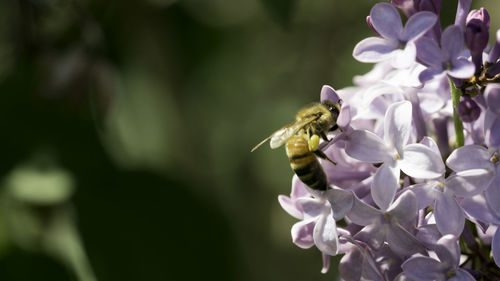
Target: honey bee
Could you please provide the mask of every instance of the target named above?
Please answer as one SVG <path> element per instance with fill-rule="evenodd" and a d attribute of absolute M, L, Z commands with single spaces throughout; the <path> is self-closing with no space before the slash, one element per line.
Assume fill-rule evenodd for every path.
<path fill-rule="evenodd" d="M 279 147 L 286 143 L 286 152 L 289 159 L 292 170 L 296 173 L 300 180 L 311 188 L 317 190 L 326 190 L 328 186 L 326 176 L 317 158 L 318 157 L 329 161 L 334 164 L 337 164 L 327 157 L 322 151 L 318 149 L 319 145 L 320 137 L 325 141 L 329 141 L 326 135 L 329 131 L 335 131 L 338 127 L 336 123 L 340 112 L 341 100 L 337 103 L 326 101 L 311 105 L 299 111 L 296 116 L 296 119 L 275 132 L 258 144 L 251 150 L 252 152 L 270 139 L 270 147 L 274 149 Z"/>

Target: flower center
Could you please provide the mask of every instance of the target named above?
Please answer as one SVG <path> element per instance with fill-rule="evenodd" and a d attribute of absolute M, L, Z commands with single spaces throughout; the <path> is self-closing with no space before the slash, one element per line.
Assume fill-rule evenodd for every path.
<path fill-rule="evenodd" d="M 453 270 L 449 270 L 446 274 L 447 277 L 452 277 L 456 276 L 456 272 Z"/>
<path fill-rule="evenodd" d="M 490 162 L 491 162 L 496 165 L 497 163 L 500 159 L 500 158 L 497 153 L 494 153 L 492 157 L 490 158 Z"/>
<path fill-rule="evenodd" d="M 386 223 L 390 222 L 390 215 L 386 213 L 382 215 L 384 216 L 383 217 L 385 221 L 386 222 L 388 222 Z"/>
<path fill-rule="evenodd" d="M 396 152 L 395 155 L 395 159 L 398 160 L 401 158 L 399 154 L 399 153 Z"/>
<path fill-rule="evenodd" d="M 445 187 L 443 183 L 439 182 L 437 182 L 436 185 L 442 189 L 444 190 Z"/>

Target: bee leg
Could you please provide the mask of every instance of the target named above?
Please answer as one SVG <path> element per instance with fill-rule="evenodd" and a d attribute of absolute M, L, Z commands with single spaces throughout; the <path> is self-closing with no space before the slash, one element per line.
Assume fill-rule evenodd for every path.
<path fill-rule="evenodd" d="M 328 157 L 324 152 L 320 150 L 315 150 L 317 151 L 313 151 L 314 154 L 320 158 L 328 161 L 335 165 L 336 165 L 338 164 L 329 158 Z"/>
<path fill-rule="evenodd" d="M 322 139 L 327 142 L 329 142 L 330 141 L 324 132 L 321 132 L 320 134 Z"/>

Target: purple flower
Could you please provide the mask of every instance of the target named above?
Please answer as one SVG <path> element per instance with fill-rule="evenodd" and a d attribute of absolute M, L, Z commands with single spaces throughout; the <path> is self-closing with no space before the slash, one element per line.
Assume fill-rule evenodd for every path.
<path fill-rule="evenodd" d="M 444 180 L 444 171 L 439 179 L 429 181 L 411 186 L 410 188 L 416 195 L 418 199 L 418 210 L 432 205 L 434 209 L 433 213 L 439 232 L 443 234 L 452 234 L 456 236 L 460 235 L 463 229 L 465 216 L 457 201 L 456 196 L 465 197 L 469 197 L 478 194 L 488 187 L 491 176 L 491 171 L 484 169 L 472 169 L 474 170 L 460 171 Z M 432 139 L 426 138 L 421 142 L 437 153 L 439 149 Z"/>
<path fill-rule="evenodd" d="M 500 177 L 497 153 L 489 151 L 485 147 L 474 145 L 469 145 L 459 148 L 452 152 L 446 162 L 447 166 L 456 172 L 453 180 L 456 190 L 460 190 L 460 194 L 467 195 L 476 195 L 478 190 L 485 190 L 488 204 L 491 209 L 495 214 L 500 216 Z M 481 176 L 471 176 L 478 173 L 484 174 Z"/>
<path fill-rule="evenodd" d="M 336 224 L 331 213 L 331 208 L 328 201 L 322 198 L 314 198 L 310 197 L 309 193 L 304 194 L 305 186 L 295 175 L 292 186 L 292 193 L 290 198 L 285 196 L 279 196 L 279 200 L 283 208 L 292 215 L 302 220 L 293 226 L 291 232 L 293 241 L 298 247 L 306 249 L 316 245 L 319 250 L 328 255 L 337 255 L 337 235 Z"/>
<path fill-rule="evenodd" d="M 414 256 L 403 263 L 402 267 L 406 276 L 416 281 L 452 280 L 475 281 L 475 279 L 465 270 L 459 268 L 460 254 L 457 238 L 452 235 L 445 235 L 438 241 L 434 250 L 440 261 L 429 257 L 419 256 Z"/>
<path fill-rule="evenodd" d="M 370 15 L 370 19 L 374 29 L 383 38 L 377 37 L 370 37 L 363 40 L 356 45 L 353 51 L 354 58 L 362 62 L 379 62 L 390 59 L 393 67 L 400 68 L 407 68 L 415 61 L 416 55 L 416 50 L 413 41 L 419 38 L 433 26 L 437 19 L 436 15 L 430 12 L 419 12 L 410 17 L 404 28 L 398 11 L 391 4 L 385 3 L 377 3 L 372 9 Z"/>
<path fill-rule="evenodd" d="M 323 259 L 324 263 L 322 272 L 328 271 L 329 258 L 324 256 L 333 256 L 346 250 L 346 247 L 339 249 L 338 234 L 335 219 L 341 219 L 351 209 L 352 205 L 353 197 L 351 192 L 346 191 L 334 188 L 327 191 L 324 197 L 313 198 L 307 191 L 307 186 L 299 180 L 295 174 L 292 184 L 292 189 L 290 197 L 280 195 L 278 199 L 283 209 L 293 216 L 302 220 L 291 226 L 292 242 L 301 248 L 308 249 L 315 245 L 324 255 Z M 342 232 L 344 230 L 338 229 Z"/>
<path fill-rule="evenodd" d="M 376 134 L 365 130 L 360 130 L 352 132 L 348 137 L 346 144 L 346 150 L 347 154 L 356 159 L 371 163 L 383 163 L 378 169 L 374 176 L 371 188 L 371 192 L 374 202 L 383 210 L 387 210 L 394 198 L 399 185 L 400 169 L 409 176 L 416 178 L 435 178 L 441 176 L 444 172 L 445 168 L 439 155 L 424 145 L 420 144 L 407 144 L 410 137 L 411 127 L 412 107 L 410 102 L 405 101 L 392 104 L 387 110 L 384 121 L 384 140 L 380 139 Z"/>
<path fill-rule="evenodd" d="M 421 82 L 424 83 L 434 78 L 435 76 L 444 72 L 448 74 L 449 76 L 460 79 L 467 79 L 473 76 L 475 72 L 475 68 L 474 64 L 463 57 L 459 57 L 463 46 L 463 34 L 458 26 L 453 25 L 447 28 L 443 33 L 441 39 L 441 49 L 434 40 L 424 37 L 420 39 L 416 42 L 417 48 L 417 56 L 420 61 L 429 67 L 421 73 L 419 77 Z"/>
<path fill-rule="evenodd" d="M 417 200 L 414 194 L 410 191 L 405 191 L 386 211 L 377 209 L 363 202 L 355 196 L 354 198 L 353 207 L 346 217 L 354 223 L 365 227 L 353 237 L 356 239 L 363 241 L 375 249 L 378 249 L 386 242 L 393 252 L 403 257 L 411 255 L 419 252 L 423 252 L 423 247 L 415 237 L 404 228 L 415 219 L 417 214 Z"/>
<path fill-rule="evenodd" d="M 479 195 L 469 198 L 463 200 L 461 204 L 464 209 L 469 216 L 473 218 L 482 222 L 490 224 L 490 226 L 498 226 L 491 240 L 492 252 L 495 263 L 500 267 L 500 216 L 496 213 L 492 211 L 488 204 L 484 194 L 479 194 Z"/>

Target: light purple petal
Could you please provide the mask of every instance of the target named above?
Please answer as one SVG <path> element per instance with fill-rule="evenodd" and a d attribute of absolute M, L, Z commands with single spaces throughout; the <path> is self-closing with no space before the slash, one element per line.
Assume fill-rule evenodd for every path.
<path fill-rule="evenodd" d="M 398 224 L 391 224 L 386 238 L 388 245 L 391 249 L 394 252 L 398 255 L 403 257 L 411 255 L 417 253 L 424 253 L 425 249 L 421 244 L 415 237 L 402 227 Z"/>
<path fill-rule="evenodd" d="M 435 217 L 437 226 L 439 230 L 443 235 L 448 234 L 452 234 L 458 237 L 462 232 L 464 227 L 465 221 L 465 215 L 453 196 L 447 194 L 441 193 L 440 199 L 436 200 L 435 209 Z"/>
<path fill-rule="evenodd" d="M 490 209 L 495 215 L 500 217 L 500 174 L 496 174 L 486 191 L 486 198 L 488 205 Z"/>
<path fill-rule="evenodd" d="M 353 250 L 344 255 L 340 261 L 339 266 L 339 272 L 342 277 L 345 281 L 357 281 L 361 280 L 362 272 L 363 268 L 362 264 L 364 263 L 364 258 L 361 252 L 358 248 L 353 248 Z"/>
<path fill-rule="evenodd" d="M 340 99 L 338 95 L 334 89 L 330 86 L 328 85 L 324 85 L 322 88 L 320 96 L 321 102 L 328 101 L 326 100 L 336 103 L 340 100 L 338 99 Z"/>
<path fill-rule="evenodd" d="M 278 200 L 282 208 L 289 214 L 294 217 L 298 219 L 302 219 L 303 218 L 303 214 L 301 210 L 298 208 L 297 207 L 294 201 L 293 201 L 288 197 L 284 195 L 279 195 L 278 198 Z"/>
<path fill-rule="evenodd" d="M 461 171 L 447 178 L 445 182 L 445 186 L 453 191 L 457 196 L 466 197 L 470 197 L 479 194 L 487 188 L 493 177 L 493 172 L 483 169 L 470 169 L 472 170 Z"/>
<path fill-rule="evenodd" d="M 487 149 L 481 146 L 475 145 L 467 145 L 457 149 L 452 152 L 446 161 L 446 165 L 450 168 L 455 171 L 462 171 L 470 169 L 492 169 L 492 165 L 489 161 L 490 156 Z"/>
<path fill-rule="evenodd" d="M 351 210 L 346 216 L 354 223 L 359 225 L 364 226 L 371 224 L 381 216 L 381 212 L 373 207 L 363 202 L 356 196 L 354 196 L 353 206 Z"/>
<path fill-rule="evenodd" d="M 493 224 L 500 225 L 500 217 L 495 216 L 491 211 L 487 204 L 486 199 L 483 194 L 472 197 L 463 199 L 460 204 L 468 216 L 485 223 L 489 223 Z"/>
<path fill-rule="evenodd" d="M 492 242 L 492 252 L 494 260 L 497 266 L 500 267 L 500 228 L 498 228 L 493 237 Z"/>
<path fill-rule="evenodd" d="M 449 61 L 458 57 L 463 47 L 464 41 L 462 31 L 458 26 L 452 25 L 445 29 L 442 34 L 441 40 L 441 44 L 443 52 L 446 61 Z"/>
<path fill-rule="evenodd" d="M 500 115 L 500 84 L 496 83 L 491 83 L 486 86 L 484 93 L 484 95 L 487 103 L 490 110 L 498 115 Z M 500 33 L 500 30 L 497 32 Z"/>
<path fill-rule="evenodd" d="M 398 49 L 392 52 L 391 65 L 395 68 L 401 69 L 405 69 L 410 67 L 414 64 L 416 57 L 416 48 L 414 44 L 415 43 L 411 42 L 407 43 L 404 49 Z"/>
<path fill-rule="evenodd" d="M 373 133 L 369 131 L 363 130 L 357 130 L 348 135 L 346 143 L 345 150 L 348 155 L 354 158 L 365 162 L 374 163 L 379 163 L 383 162 L 388 159 L 390 159 L 392 155 L 390 154 L 388 149 L 379 137 Z"/>
<path fill-rule="evenodd" d="M 322 255 L 323 266 L 320 273 L 325 274 L 329 271 L 330 263 L 330 256 L 324 253 Z"/>
<path fill-rule="evenodd" d="M 384 224 L 385 225 L 376 224 L 372 224 L 365 227 L 354 236 L 355 239 L 366 243 L 375 249 L 379 249 L 384 243 L 387 234 L 389 230 L 388 225 Z"/>
<path fill-rule="evenodd" d="M 294 244 L 301 248 L 307 249 L 313 246 L 314 244 L 313 231 L 316 223 L 316 219 L 309 219 L 311 220 L 306 220 L 295 223 L 292 227 L 291 232 L 292 236 L 292 240 Z"/>
<path fill-rule="evenodd" d="M 433 27 L 437 20 L 437 16 L 434 13 L 426 11 L 422 11 L 415 14 L 410 17 L 407 22 L 403 31 L 402 38 L 405 41 L 407 41 L 418 38 Z"/>
<path fill-rule="evenodd" d="M 440 155 L 439 147 L 437 145 L 435 141 L 431 138 L 427 136 L 426 136 L 419 142 L 429 148 L 434 152 L 439 155 Z"/>
<path fill-rule="evenodd" d="M 429 179 L 441 177 L 445 172 L 445 167 L 440 155 L 441 154 L 437 154 L 429 148 L 422 144 L 409 144 L 404 149 L 403 157 L 399 161 L 401 169 L 408 175 L 412 177 L 417 178 Z"/>
<path fill-rule="evenodd" d="M 417 184 L 410 186 L 409 188 L 415 195 L 418 199 L 418 205 L 417 207 L 419 210 L 434 204 L 434 202 L 437 196 L 436 192 L 440 192 L 435 189 L 436 182 L 432 181 L 432 182 Z"/>
<path fill-rule="evenodd" d="M 403 154 L 403 148 L 406 144 L 410 136 L 411 131 L 412 109 L 412 104 L 408 101 L 400 101 L 402 102 L 397 102 L 389 106 L 386 113 L 384 121 L 384 142 L 389 143 L 394 147 L 395 147 L 399 154 Z"/>
<path fill-rule="evenodd" d="M 500 116 L 497 115 L 495 119 L 494 117 L 493 119 L 489 125 L 489 127 L 487 127 L 485 136 L 486 142 L 489 146 L 493 147 L 497 147 L 500 146 Z M 487 112 L 492 112 L 488 110 Z"/>
<path fill-rule="evenodd" d="M 474 75 L 475 71 L 475 65 L 470 61 L 464 58 L 459 58 L 456 60 L 452 61 L 452 68 L 447 71 L 448 75 L 459 79 L 466 79 L 470 78 Z"/>
<path fill-rule="evenodd" d="M 437 241 L 436 247 L 433 249 L 439 258 L 441 262 L 446 263 L 449 268 L 457 267 L 459 263 L 460 257 L 460 249 L 458 243 L 457 237 L 453 235 L 449 234 L 445 235 Z"/>
<path fill-rule="evenodd" d="M 380 62 L 388 59 L 392 56 L 392 52 L 398 48 L 398 44 L 397 41 L 393 41 L 377 37 L 369 37 L 359 42 L 355 47 L 353 51 L 353 57 L 357 60 L 361 62 L 367 63 L 371 63 Z"/>
<path fill-rule="evenodd" d="M 442 236 L 442 235 L 437 228 L 438 227 L 434 224 L 430 224 L 419 227 L 417 232 L 416 237 L 426 248 L 432 249 L 436 246 L 437 242 Z"/>
<path fill-rule="evenodd" d="M 292 179 L 292 188 L 290 197 L 292 200 L 302 197 L 310 196 L 310 195 L 307 190 L 305 184 L 299 179 L 297 175 L 294 175 Z"/>
<path fill-rule="evenodd" d="M 470 273 L 463 269 L 459 268 L 455 270 L 455 273 L 456 275 L 446 280 L 449 281 L 476 281 L 476 280 Z"/>
<path fill-rule="evenodd" d="M 333 256 L 337 254 L 338 244 L 338 238 L 335 221 L 332 216 L 330 216 L 328 212 L 320 217 L 316 224 L 314 228 L 314 235 L 313 233 L 314 242 L 317 247 L 322 253 Z"/>
<path fill-rule="evenodd" d="M 446 268 L 438 261 L 428 257 L 412 257 L 402 264 L 402 267 L 407 276 L 413 279 L 418 280 L 441 280 L 440 278 L 445 277 Z"/>
<path fill-rule="evenodd" d="M 443 60 L 441 53 L 441 50 L 439 46 L 435 41 L 431 39 L 426 37 L 422 37 L 415 42 L 417 50 L 417 58 L 424 64 L 432 67 L 438 69 L 442 69 L 441 63 Z"/>
<path fill-rule="evenodd" d="M 408 277 L 403 273 L 398 274 L 395 278 L 394 281 L 415 281 L 413 280 Z"/>
<path fill-rule="evenodd" d="M 425 83 L 429 81 L 434 79 L 437 76 L 443 73 L 443 69 L 441 68 L 435 68 L 431 67 L 433 68 L 428 68 L 421 72 L 420 72 L 419 76 L 419 80 L 421 83 Z"/>
<path fill-rule="evenodd" d="M 371 185 L 371 194 L 374 201 L 381 210 L 387 210 L 391 204 L 395 196 L 396 192 L 399 187 L 399 180 L 400 170 L 396 161 L 386 161 L 377 171 L 374 176 L 373 181 Z"/>
<path fill-rule="evenodd" d="M 347 131 L 351 121 L 350 105 L 344 105 L 346 106 L 342 106 L 337 120 L 337 124 L 342 130 Z"/>
<path fill-rule="evenodd" d="M 401 194 L 388 211 L 391 217 L 396 218 L 398 222 L 402 223 L 406 223 L 414 219 L 417 215 L 417 199 L 415 195 L 412 191 L 406 191 Z"/>
<path fill-rule="evenodd" d="M 325 203 L 321 199 L 311 198 L 304 198 L 306 197 L 297 199 L 296 204 L 302 209 L 304 216 L 305 219 L 316 217 L 322 214 L 322 213 L 325 209 Z"/>
<path fill-rule="evenodd" d="M 388 3 L 378 3 L 373 6 L 370 13 L 370 17 L 372 24 L 374 28 L 382 37 L 390 39 L 397 40 L 401 37 L 403 29 L 401 18 L 398 12 L 395 7 Z"/>
<path fill-rule="evenodd" d="M 332 210 L 334 219 L 337 220 L 341 219 L 351 210 L 353 205 L 354 197 L 351 191 L 347 191 L 340 189 L 332 189 L 327 191 L 327 197 L 330 203 Z"/>

